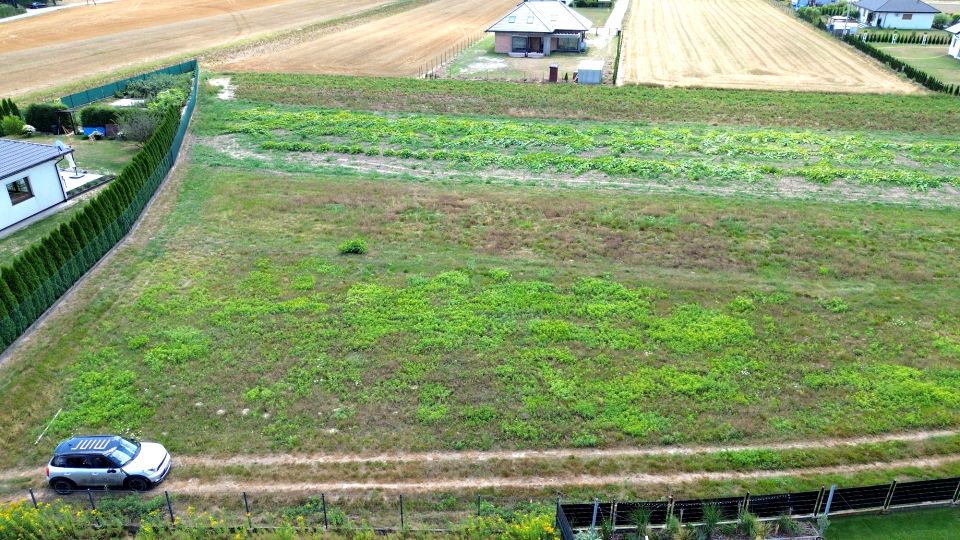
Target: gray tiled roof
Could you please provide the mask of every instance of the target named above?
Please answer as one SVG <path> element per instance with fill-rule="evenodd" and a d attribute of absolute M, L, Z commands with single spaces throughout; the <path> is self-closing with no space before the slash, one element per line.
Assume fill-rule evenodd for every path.
<path fill-rule="evenodd" d="M 864 8 L 870 11 L 877 12 L 912 13 L 940 13 L 939 10 L 919 0 L 860 0 L 852 4 Z"/>
<path fill-rule="evenodd" d="M 52 145 L 25 142 L 6 139 L 0 139 L 0 179 L 8 177 L 40 164 L 57 159 L 73 150 L 62 152 Z"/>
<path fill-rule="evenodd" d="M 522 2 L 504 17 L 488 29 L 487 32 L 515 32 L 538 33 L 552 33 L 556 31 L 588 31 L 593 24 L 590 20 L 561 2 L 554 0 L 531 0 Z"/>

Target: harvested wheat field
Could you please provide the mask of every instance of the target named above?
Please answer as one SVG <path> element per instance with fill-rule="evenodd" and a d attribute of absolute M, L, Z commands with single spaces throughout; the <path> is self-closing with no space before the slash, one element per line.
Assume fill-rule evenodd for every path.
<path fill-rule="evenodd" d="M 54 86 L 93 75 L 277 31 L 286 30 L 362 12 L 390 2 L 390 0 L 354 0 L 347 2 L 336 0 L 205 0 L 194 2 L 187 8 L 181 0 L 120 0 L 112 3 L 76 8 L 0 24 L 0 62 L 5 75 L 0 81 L 0 95 L 17 95 Z"/>
<path fill-rule="evenodd" d="M 765 0 L 633 0 L 626 24 L 620 71 L 620 82 L 683 86 L 726 88 L 877 93 L 915 93 L 923 90 L 893 74 L 874 61 L 775 7 Z"/>
<path fill-rule="evenodd" d="M 517 4 L 517 0 L 490 0 L 486 2 L 465 2 L 461 0 L 439 0 L 411 10 L 325 35 L 297 46 L 225 64 L 222 69 L 234 71 L 278 72 L 326 74 L 401 76 L 416 75 L 420 67 L 429 62 L 462 40 L 477 37 L 508 10 Z"/>

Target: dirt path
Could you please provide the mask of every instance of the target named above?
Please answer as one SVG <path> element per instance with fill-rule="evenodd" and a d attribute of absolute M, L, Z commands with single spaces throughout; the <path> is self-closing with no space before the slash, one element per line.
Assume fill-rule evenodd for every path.
<path fill-rule="evenodd" d="M 0 65 L 4 66 L 4 77 L 0 78 L 0 96 L 17 95 L 58 86 L 67 82 L 234 42 L 355 14 L 389 3 L 389 0 L 236 0 L 228 2 L 204 0 L 186 10 L 180 0 L 124 0 L 90 9 L 85 7 L 19 21 L 0 27 Z"/>
<path fill-rule="evenodd" d="M 492 0 L 485 2 L 465 2 L 461 0 L 437 0 L 428 4 L 393 15 L 324 35 L 296 46 L 217 66 L 226 71 L 279 72 L 357 75 L 400 76 L 417 75 L 420 68 L 457 44 L 480 36 L 486 28 L 515 4 L 518 0 Z"/>
<path fill-rule="evenodd" d="M 670 86 L 696 86 L 724 88 L 883 93 L 915 93 L 923 91 L 920 87 L 901 79 L 874 61 L 770 4 L 767 0 L 632 0 L 626 23 L 619 76 L 624 83 L 649 83 Z"/>
<path fill-rule="evenodd" d="M 652 474 L 580 475 L 541 477 L 509 477 L 418 481 L 412 482 L 328 482 L 322 483 L 300 482 L 202 482 L 196 479 L 168 481 L 165 488 L 180 494 L 221 494 L 227 492 L 307 493 L 381 490 L 385 491 L 424 492 L 492 488 L 515 488 L 538 489 L 575 486 L 595 486 L 636 484 L 651 485 L 673 485 L 701 481 L 712 481 L 800 476 L 847 474 L 880 469 L 891 469 L 911 467 L 934 467 L 960 462 L 960 456 L 947 456 L 935 458 L 914 459 L 840 466 L 777 470 Z"/>
<path fill-rule="evenodd" d="M 849 447 L 888 442 L 916 442 L 938 437 L 957 435 L 960 431 L 952 430 L 937 430 L 848 438 L 793 441 L 777 443 L 748 445 L 664 447 L 642 448 L 631 447 L 600 449 L 566 449 L 544 450 L 399 453 L 362 455 L 354 454 L 288 454 L 215 456 L 191 455 L 175 457 L 175 465 L 214 468 L 254 465 L 271 466 L 358 463 L 428 463 L 451 462 L 475 463 L 493 460 L 563 460 L 571 458 L 588 459 L 607 459 L 629 457 L 690 455 L 716 453 L 726 451 L 812 449 Z M 0 482 L 36 475 L 37 468 L 23 468 L 0 471 Z"/>

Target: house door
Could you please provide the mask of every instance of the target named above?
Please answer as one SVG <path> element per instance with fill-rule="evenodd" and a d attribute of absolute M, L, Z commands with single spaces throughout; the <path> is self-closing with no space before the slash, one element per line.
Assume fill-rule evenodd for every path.
<path fill-rule="evenodd" d="M 530 52 L 543 53 L 543 37 L 528 37 L 528 51 Z"/>

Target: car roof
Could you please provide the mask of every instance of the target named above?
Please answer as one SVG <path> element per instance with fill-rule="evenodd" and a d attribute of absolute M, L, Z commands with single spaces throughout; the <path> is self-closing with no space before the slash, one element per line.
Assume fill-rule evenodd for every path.
<path fill-rule="evenodd" d="M 90 436 L 81 436 L 73 437 L 62 442 L 58 445 L 55 451 L 55 455 L 72 454 L 105 454 L 113 451 L 120 445 L 121 437 L 113 435 L 92 435 Z"/>

